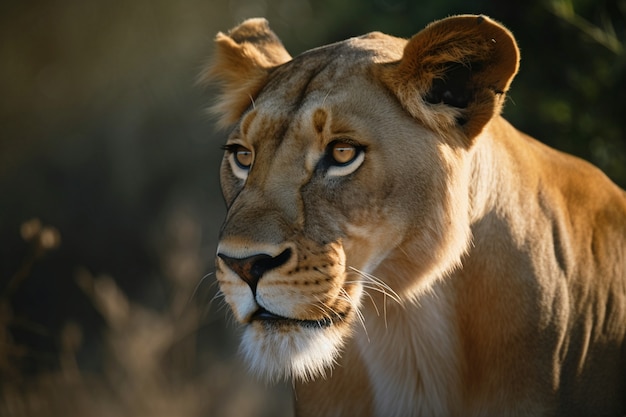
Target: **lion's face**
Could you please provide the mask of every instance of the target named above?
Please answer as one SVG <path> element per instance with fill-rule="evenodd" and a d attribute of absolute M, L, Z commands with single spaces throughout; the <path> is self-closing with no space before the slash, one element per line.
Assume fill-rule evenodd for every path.
<path fill-rule="evenodd" d="M 234 68 L 230 71 L 247 71 L 247 78 L 258 80 L 247 87 L 249 93 L 245 107 L 239 92 L 236 98 L 225 93 L 220 105 L 228 104 L 232 125 L 221 169 L 221 182 L 228 211 L 221 233 L 216 266 L 220 288 L 238 321 L 245 326 L 242 347 L 253 369 L 270 379 L 295 376 L 305 380 L 323 373 L 333 362 L 361 316 L 365 294 L 375 298 L 377 293 L 400 302 L 428 288 L 432 280 L 453 268 L 467 244 L 469 235 L 468 204 L 465 157 L 470 150 L 467 132 L 453 126 L 462 113 L 458 108 L 442 105 L 439 111 L 415 117 L 420 110 L 405 103 L 387 78 L 393 77 L 391 63 L 400 61 L 406 41 L 376 33 L 310 51 L 292 60 L 272 52 L 278 42 L 263 21 L 255 20 L 245 23 L 227 35 L 219 34 L 224 52 L 236 45 L 248 48 L 258 40 L 256 69 Z M 228 59 L 249 59 L 233 50 Z M 432 129 L 433 122 L 442 129 Z"/>

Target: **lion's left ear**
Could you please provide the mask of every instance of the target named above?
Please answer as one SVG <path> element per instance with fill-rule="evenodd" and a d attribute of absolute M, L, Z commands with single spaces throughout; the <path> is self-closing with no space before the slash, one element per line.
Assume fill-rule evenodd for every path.
<path fill-rule="evenodd" d="M 383 65 L 379 73 L 382 80 L 398 98 L 407 111 L 433 130 L 441 132 L 456 127 L 461 129 L 469 141 L 479 134 L 490 119 L 500 113 L 506 92 L 519 67 L 519 51 L 512 34 L 503 26 L 484 16 L 462 15 L 436 21 L 411 38 L 405 47 L 401 60 Z"/>
<path fill-rule="evenodd" d="M 253 18 L 245 21 L 232 29 L 227 33 L 219 32 L 215 38 L 216 50 L 211 63 L 200 75 L 199 82 L 205 84 L 217 80 L 221 85 L 221 93 L 211 111 L 219 116 L 219 125 L 226 126 L 235 122 L 249 106 L 265 83 L 271 69 L 292 59 L 280 40 L 270 28 L 268 22 L 263 18 Z"/>

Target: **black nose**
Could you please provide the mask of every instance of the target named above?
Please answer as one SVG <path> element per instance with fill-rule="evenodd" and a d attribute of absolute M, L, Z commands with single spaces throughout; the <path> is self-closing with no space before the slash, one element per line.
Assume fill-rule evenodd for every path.
<path fill-rule="evenodd" d="M 271 270 L 279 267 L 287 262 L 291 256 L 291 249 L 286 249 L 278 255 L 274 257 L 267 254 L 259 254 L 244 258 L 233 258 L 220 253 L 217 256 L 225 262 L 227 266 L 231 269 L 242 279 L 249 285 L 254 295 L 256 296 L 256 290 L 258 282 L 265 273 Z"/>

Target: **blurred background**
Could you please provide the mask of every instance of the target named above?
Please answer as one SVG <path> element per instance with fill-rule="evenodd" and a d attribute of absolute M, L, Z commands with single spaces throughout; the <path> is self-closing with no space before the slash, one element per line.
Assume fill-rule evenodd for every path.
<path fill-rule="evenodd" d="M 195 86 L 196 77 L 212 50 L 214 33 L 226 30 L 248 17 L 265 16 L 293 56 L 306 49 L 375 30 L 409 38 L 430 21 L 458 13 L 484 13 L 506 24 L 517 37 L 522 53 L 521 73 L 514 81 L 504 113 L 517 127 L 555 147 L 591 161 L 622 187 L 626 186 L 625 48 L 626 0 L 532 0 L 503 2 L 492 0 L 190 0 L 35 0 L 0 2 L 0 416 L 180 416 L 290 416 L 292 407 L 288 383 L 269 388 L 249 378 L 237 354 L 237 328 L 216 292 L 212 272 L 216 238 L 225 212 L 218 184 L 218 168 L 224 136 L 205 113 L 214 92 Z"/>

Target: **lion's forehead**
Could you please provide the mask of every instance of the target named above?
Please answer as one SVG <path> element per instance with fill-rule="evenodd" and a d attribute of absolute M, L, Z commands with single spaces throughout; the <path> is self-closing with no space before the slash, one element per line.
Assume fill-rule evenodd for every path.
<path fill-rule="evenodd" d="M 371 73 L 371 68 L 375 63 L 392 61 L 400 58 L 405 41 L 378 33 L 374 33 L 355 38 L 307 51 L 288 62 L 273 69 L 269 78 L 252 104 L 249 112 L 242 118 L 241 129 L 244 134 L 251 133 L 249 139 L 254 142 L 263 141 L 263 147 L 278 148 L 287 137 L 299 140 L 298 145 L 306 145 L 302 141 L 310 141 L 311 137 L 306 135 L 313 127 L 314 114 L 321 108 L 327 115 L 333 113 L 333 106 L 348 101 L 358 101 L 358 90 L 364 90 L 356 87 L 374 79 Z"/>
<path fill-rule="evenodd" d="M 257 104 L 264 102 L 270 107 L 286 111 L 299 109 L 307 102 L 313 100 L 324 100 L 329 92 L 342 88 L 346 81 L 358 77 L 366 77 L 373 64 L 392 61 L 400 58 L 404 40 L 391 37 L 386 35 L 373 33 L 359 38 L 355 38 L 307 51 L 288 62 L 273 69 L 270 77 L 257 98 Z"/>

